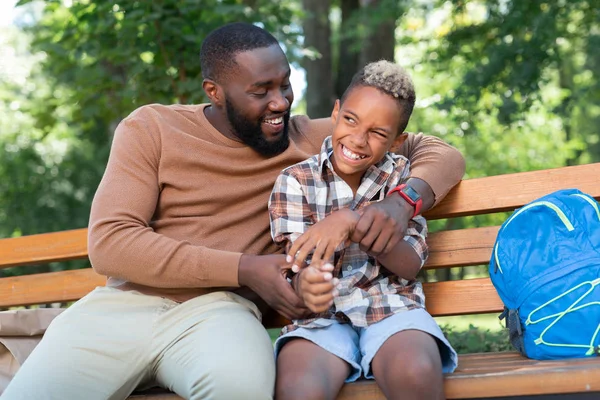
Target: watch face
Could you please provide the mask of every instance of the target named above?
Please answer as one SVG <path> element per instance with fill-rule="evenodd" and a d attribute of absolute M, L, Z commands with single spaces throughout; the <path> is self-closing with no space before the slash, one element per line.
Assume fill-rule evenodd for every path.
<path fill-rule="evenodd" d="M 406 194 L 410 199 L 416 203 L 420 198 L 420 196 L 416 190 L 409 186 L 404 186 L 406 187 L 402 188 L 402 192 Z"/>

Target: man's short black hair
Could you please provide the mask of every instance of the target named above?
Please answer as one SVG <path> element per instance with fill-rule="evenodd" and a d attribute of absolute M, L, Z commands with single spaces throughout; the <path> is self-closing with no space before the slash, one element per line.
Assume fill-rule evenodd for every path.
<path fill-rule="evenodd" d="M 273 35 L 261 28 L 248 23 L 230 23 L 214 30 L 203 41 L 200 52 L 200 58 L 202 74 L 204 79 L 210 79 L 218 83 L 238 65 L 235 61 L 235 57 L 238 53 L 279 44 Z"/>

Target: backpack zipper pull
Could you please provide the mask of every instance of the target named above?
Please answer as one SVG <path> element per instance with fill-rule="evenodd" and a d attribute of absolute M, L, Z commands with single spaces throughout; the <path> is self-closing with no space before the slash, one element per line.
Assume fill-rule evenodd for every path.
<path fill-rule="evenodd" d="M 504 309 L 500 315 L 498 316 L 499 320 L 503 320 L 507 317 L 508 313 L 508 308 L 506 307 L 504 307 Z"/>

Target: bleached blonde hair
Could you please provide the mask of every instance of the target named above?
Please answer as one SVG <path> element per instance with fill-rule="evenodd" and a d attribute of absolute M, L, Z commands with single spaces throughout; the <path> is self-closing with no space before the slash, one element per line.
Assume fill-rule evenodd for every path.
<path fill-rule="evenodd" d="M 404 130 L 412 113 L 416 99 L 415 89 L 411 78 L 407 71 L 399 65 L 386 60 L 381 60 L 368 64 L 355 74 L 350 84 L 344 93 L 341 99 L 342 104 L 350 92 L 355 88 L 360 86 L 373 87 L 390 96 L 397 100 L 403 111 L 405 122 L 401 128 Z"/>

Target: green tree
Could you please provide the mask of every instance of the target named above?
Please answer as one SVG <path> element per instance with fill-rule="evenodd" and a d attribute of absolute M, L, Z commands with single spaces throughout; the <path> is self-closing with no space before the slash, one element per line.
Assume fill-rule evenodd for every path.
<path fill-rule="evenodd" d="M 138 106 L 149 103 L 197 103 L 205 101 L 198 54 L 201 42 L 208 32 L 228 22 L 243 21 L 260 23 L 268 30 L 277 34 L 287 48 L 293 50 L 297 40 L 297 34 L 291 27 L 298 8 L 294 1 L 176 0 L 125 2 L 46 0 L 41 16 L 34 24 L 24 29 L 31 41 L 31 53 L 44 55 L 41 63 L 28 75 L 26 84 L 16 85 L 0 84 L 0 109 L 9 117 L 4 120 L 0 144 L 4 151 L 0 152 L 0 234 L 2 237 L 82 227 L 86 226 L 92 198 L 105 166 L 113 132 L 118 122 Z M 32 1 L 22 0 L 18 4 L 25 7 Z"/>
<path fill-rule="evenodd" d="M 461 72 L 461 84 L 446 97 L 445 106 L 495 113 L 500 123 L 507 125 L 524 121 L 528 111 L 540 105 L 560 118 L 563 132 L 562 142 L 571 148 L 565 164 L 581 163 L 600 159 L 598 126 L 600 113 L 600 83 L 598 76 L 600 63 L 600 0 L 544 1 L 489 0 L 485 1 L 452 1 L 450 31 L 440 43 L 434 45 L 435 63 L 439 71 L 449 68 Z M 481 9 L 480 18 L 473 18 L 475 8 Z M 466 67 L 461 70 L 456 68 L 457 64 Z"/>

